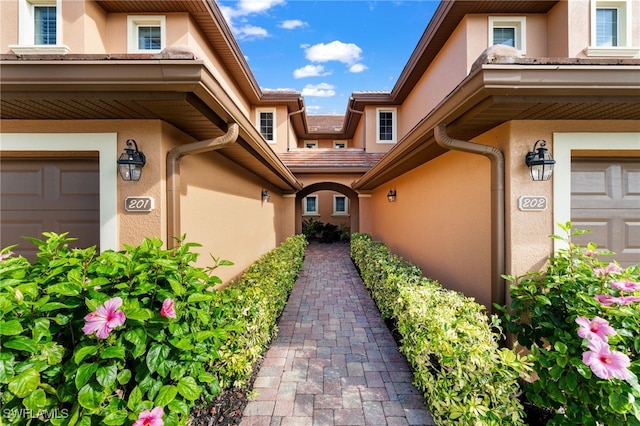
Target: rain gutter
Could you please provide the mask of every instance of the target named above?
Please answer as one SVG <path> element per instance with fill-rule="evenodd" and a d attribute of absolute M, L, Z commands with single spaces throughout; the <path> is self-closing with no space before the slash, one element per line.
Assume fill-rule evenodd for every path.
<path fill-rule="evenodd" d="M 287 119 L 287 123 L 288 127 L 291 127 L 290 122 L 291 117 L 292 115 L 301 113 L 305 111 L 305 107 L 302 107 L 301 109 L 288 113 Z M 290 133 L 288 130 L 287 135 L 287 152 L 290 151 Z"/>
<path fill-rule="evenodd" d="M 506 301 L 506 289 L 505 282 L 502 277 L 505 272 L 505 183 L 505 176 L 504 155 L 498 148 L 494 147 L 451 138 L 446 132 L 446 126 L 441 124 L 434 127 L 434 137 L 438 145 L 445 149 L 465 152 L 488 157 L 491 162 L 491 300 L 496 304 L 504 305 Z M 492 313 L 495 308 L 491 307 Z"/>
<path fill-rule="evenodd" d="M 214 138 L 182 145 L 173 148 L 167 155 L 167 246 L 172 247 L 174 242 L 174 238 L 181 238 L 180 219 L 180 162 L 181 158 L 188 155 L 197 154 L 218 150 L 232 145 L 237 142 L 239 131 L 239 127 L 237 123 L 233 122 L 228 125 L 228 130 L 224 135 Z"/>

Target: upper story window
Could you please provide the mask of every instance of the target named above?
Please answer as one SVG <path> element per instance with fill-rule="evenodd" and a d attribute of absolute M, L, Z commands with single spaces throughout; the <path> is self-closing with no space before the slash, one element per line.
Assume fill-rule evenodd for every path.
<path fill-rule="evenodd" d="M 166 20 L 166 16 L 128 16 L 128 53 L 157 53 L 161 51 L 165 48 Z"/>
<path fill-rule="evenodd" d="M 308 215 L 317 215 L 318 213 L 318 196 L 316 195 L 309 195 L 303 199 L 303 214 Z"/>
<path fill-rule="evenodd" d="M 640 51 L 640 46 L 632 46 L 631 29 L 631 2 L 627 0 L 595 0 L 590 4 L 592 5 L 591 38 L 590 45 L 585 51 L 588 56 L 636 56 Z"/>
<path fill-rule="evenodd" d="M 316 141 L 305 141 L 305 148 L 318 148 L 318 142 Z"/>
<path fill-rule="evenodd" d="M 22 55 L 29 54 L 65 54 L 69 51 L 68 47 L 61 44 L 61 25 L 62 21 L 61 12 L 61 0 L 20 0 L 18 8 L 19 20 L 19 44 L 10 46 L 11 49 L 14 53 Z"/>
<path fill-rule="evenodd" d="M 334 143 L 334 148 L 346 148 L 347 146 L 347 141 L 341 140 L 335 140 Z"/>
<path fill-rule="evenodd" d="M 489 46 L 500 44 L 510 46 L 516 48 L 520 53 L 524 54 L 526 51 L 526 17 L 503 16 L 493 17 L 489 17 Z"/>
<path fill-rule="evenodd" d="M 377 108 L 376 112 L 377 132 L 377 137 L 376 139 L 377 143 L 396 143 L 397 134 L 396 123 L 397 108 Z"/>
<path fill-rule="evenodd" d="M 348 200 L 346 196 L 342 195 L 334 195 L 334 210 L 333 214 L 336 215 L 344 215 L 348 214 Z"/>
<path fill-rule="evenodd" d="M 258 109 L 256 113 L 257 117 L 257 125 L 259 130 L 261 134 L 268 143 L 276 143 L 275 134 L 275 109 Z"/>

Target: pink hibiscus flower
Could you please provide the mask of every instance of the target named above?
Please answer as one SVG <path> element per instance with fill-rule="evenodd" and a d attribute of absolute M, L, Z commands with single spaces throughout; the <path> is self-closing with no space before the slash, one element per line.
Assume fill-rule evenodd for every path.
<path fill-rule="evenodd" d="M 13 254 L 14 253 L 10 251 L 5 253 L 0 254 L 0 262 L 5 260 L 12 256 Z"/>
<path fill-rule="evenodd" d="M 86 335 L 90 335 L 95 332 L 97 337 L 103 339 L 107 338 L 111 331 L 115 328 L 124 324 L 126 317 L 123 311 L 117 311 L 123 302 L 119 296 L 108 300 L 94 311 L 85 316 L 84 318 L 87 323 L 82 330 Z"/>
<path fill-rule="evenodd" d="M 614 298 L 615 299 L 615 303 L 617 303 L 621 305 L 628 305 L 635 302 L 640 302 L 640 296 L 623 296 Z"/>
<path fill-rule="evenodd" d="M 630 364 L 630 360 L 628 356 L 618 351 L 611 351 L 609 345 L 601 340 L 597 339 L 592 339 L 589 343 L 590 350 L 583 353 L 582 361 L 589 366 L 593 373 L 598 377 L 602 379 L 607 379 L 616 378 L 624 380 L 630 378 L 632 375 L 628 368 Z"/>
<path fill-rule="evenodd" d="M 578 335 L 583 338 L 592 339 L 596 338 L 606 342 L 607 340 L 607 335 L 612 335 L 616 334 L 615 330 L 609 325 L 608 321 L 599 317 L 594 317 L 592 321 L 585 317 L 579 317 L 574 321 L 580 326 L 577 332 Z"/>
<path fill-rule="evenodd" d="M 593 272 L 597 275 L 602 276 L 606 276 L 607 274 L 621 272 L 622 268 L 618 265 L 612 262 L 610 264 L 605 267 L 601 267 L 595 268 Z"/>
<path fill-rule="evenodd" d="M 162 419 L 164 412 L 162 407 L 156 407 L 151 410 L 145 410 L 141 412 L 137 420 L 133 424 L 132 426 L 163 426 L 164 424 Z"/>
<path fill-rule="evenodd" d="M 160 311 L 161 316 L 172 318 L 176 318 L 175 306 L 175 302 L 170 298 L 166 298 L 163 302 L 162 307 Z"/>
<path fill-rule="evenodd" d="M 614 303 L 616 303 L 615 297 L 609 295 L 603 294 L 597 294 L 599 295 L 595 295 L 595 298 L 601 305 L 606 306 L 610 306 Z"/>
<path fill-rule="evenodd" d="M 622 280 L 616 281 L 610 283 L 611 287 L 619 289 L 625 292 L 630 292 L 639 291 L 640 289 L 640 283 L 634 282 L 627 279 L 626 280 Z"/>

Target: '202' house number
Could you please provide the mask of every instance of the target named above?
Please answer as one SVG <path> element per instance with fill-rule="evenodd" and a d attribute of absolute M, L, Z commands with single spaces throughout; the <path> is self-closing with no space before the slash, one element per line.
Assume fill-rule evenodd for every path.
<path fill-rule="evenodd" d="M 140 196 L 136 197 L 125 197 L 125 211 L 130 212 L 151 212 L 154 208 L 154 200 L 152 197 L 144 196 Z"/>
<path fill-rule="evenodd" d="M 546 210 L 547 206 L 547 198 L 543 196 L 521 196 L 518 200 L 518 206 L 519 210 L 524 211 L 539 211 Z"/>

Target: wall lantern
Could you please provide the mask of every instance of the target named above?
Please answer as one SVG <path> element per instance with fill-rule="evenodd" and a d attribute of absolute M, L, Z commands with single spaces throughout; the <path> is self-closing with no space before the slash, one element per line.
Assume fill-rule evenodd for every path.
<path fill-rule="evenodd" d="M 146 163 L 146 158 L 143 152 L 139 152 L 136 140 L 130 139 L 126 141 L 127 148 L 125 148 L 125 153 L 122 153 L 117 162 L 120 176 L 125 181 L 137 181 L 141 178 L 142 169 Z M 132 148 L 133 145 L 136 148 Z"/>
<path fill-rule="evenodd" d="M 389 202 L 394 202 L 396 199 L 396 190 L 390 189 L 387 195 L 387 197 Z"/>
<path fill-rule="evenodd" d="M 263 203 L 266 203 L 270 201 L 271 195 L 269 190 L 265 189 L 264 188 L 261 192 L 261 198 Z"/>
<path fill-rule="evenodd" d="M 530 169 L 531 178 L 535 181 L 546 181 L 550 179 L 552 175 L 555 162 L 551 155 L 545 147 L 547 142 L 543 140 L 537 140 L 535 143 L 532 151 L 527 153 L 525 157 L 525 163 Z M 540 147 L 537 146 L 540 142 Z"/>

